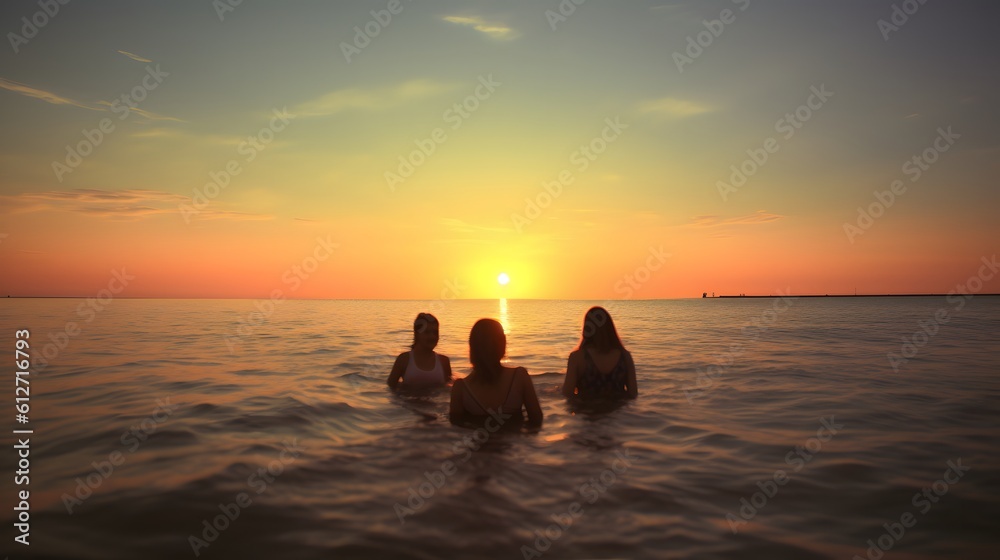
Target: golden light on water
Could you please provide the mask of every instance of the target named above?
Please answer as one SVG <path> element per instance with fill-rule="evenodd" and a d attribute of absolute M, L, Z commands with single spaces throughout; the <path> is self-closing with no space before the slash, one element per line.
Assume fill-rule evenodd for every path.
<path fill-rule="evenodd" d="M 507 298 L 502 296 L 499 299 L 499 315 L 498 319 L 504 329 L 505 333 L 510 334 L 510 324 L 508 317 Z M 497 280 L 501 287 L 501 293 L 506 294 L 506 287 L 510 281 L 509 275 L 505 272 L 502 272 L 498 275 Z"/>
<path fill-rule="evenodd" d="M 502 297 L 499 300 L 499 315 L 498 319 L 503 327 L 505 333 L 509 336 L 510 332 L 510 324 L 508 320 L 508 314 L 507 299 Z"/>

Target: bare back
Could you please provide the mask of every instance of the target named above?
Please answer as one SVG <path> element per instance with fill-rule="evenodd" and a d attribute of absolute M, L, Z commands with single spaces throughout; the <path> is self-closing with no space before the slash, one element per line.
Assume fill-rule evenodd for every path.
<path fill-rule="evenodd" d="M 503 367 L 497 381 L 493 383 L 486 382 L 483 377 L 474 373 L 465 379 L 457 379 L 452 389 L 451 414 L 454 420 L 461 417 L 470 418 L 488 416 L 491 411 L 512 415 L 523 420 L 522 410 L 527 410 L 529 423 L 540 424 L 542 420 L 542 412 L 530 377 L 524 368 L 513 368 Z"/>

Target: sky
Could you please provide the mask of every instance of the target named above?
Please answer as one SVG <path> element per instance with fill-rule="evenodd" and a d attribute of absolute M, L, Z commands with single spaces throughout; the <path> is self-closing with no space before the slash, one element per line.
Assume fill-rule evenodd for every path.
<path fill-rule="evenodd" d="M 94 296 L 110 286 L 126 297 L 451 299 L 464 298 L 651 299 L 723 294 L 946 293 L 961 286 L 1000 293 L 1000 282 L 987 266 L 998 250 L 1000 38 L 994 31 L 1000 7 L 990 1 L 594 0 L 271 2 L 262 1 L 7 1 L 0 5 L 0 123 L 0 293 L 16 296 Z"/>

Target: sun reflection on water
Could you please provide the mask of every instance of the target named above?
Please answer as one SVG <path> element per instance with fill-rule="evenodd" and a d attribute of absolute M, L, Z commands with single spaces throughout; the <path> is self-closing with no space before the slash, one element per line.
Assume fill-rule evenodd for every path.
<path fill-rule="evenodd" d="M 510 334 L 510 324 L 508 318 L 508 312 L 507 299 L 502 297 L 499 300 L 499 321 L 503 327 L 505 333 L 508 335 Z"/>

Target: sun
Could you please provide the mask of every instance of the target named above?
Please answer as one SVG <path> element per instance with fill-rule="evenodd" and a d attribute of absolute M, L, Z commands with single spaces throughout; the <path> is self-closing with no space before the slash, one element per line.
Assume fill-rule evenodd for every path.
<path fill-rule="evenodd" d="M 500 273 L 497 278 L 498 283 L 503 286 L 505 286 L 510 282 L 510 278 L 507 273 Z"/>

